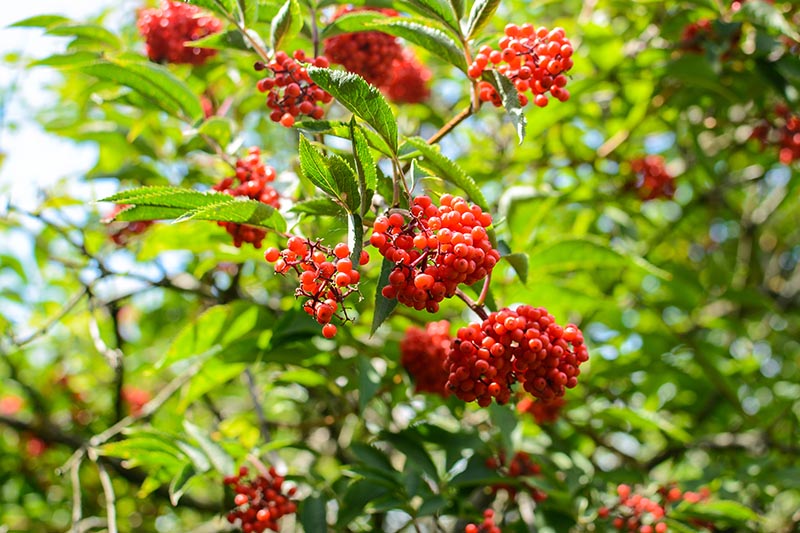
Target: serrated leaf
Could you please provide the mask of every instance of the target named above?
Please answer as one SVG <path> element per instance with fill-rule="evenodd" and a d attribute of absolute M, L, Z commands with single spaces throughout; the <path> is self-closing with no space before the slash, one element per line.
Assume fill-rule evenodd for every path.
<path fill-rule="evenodd" d="M 504 259 L 512 266 L 523 284 L 527 284 L 529 265 L 527 253 L 514 253 L 513 254 L 509 254 L 502 257 Z"/>
<path fill-rule="evenodd" d="M 397 304 L 397 299 L 387 299 L 382 293 L 382 289 L 389 284 L 389 276 L 395 265 L 391 262 L 384 258 L 379 279 L 376 290 L 373 319 L 371 327 L 371 336 L 376 331 L 391 314 Z"/>
<path fill-rule="evenodd" d="M 286 1 L 271 22 L 271 35 L 270 39 L 271 45 L 274 50 L 279 50 L 283 44 L 296 36 L 302 28 L 303 22 L 301 9 L 298 0 L 286 0 Z"/>
<path fill-rule="evenodd" d="M 514 125 L 521 145 L 524 140 L 527 122 L 519 98 L 519 93 L 511 80 L 506 76 L 494 70 L 492 70 L 497 89 L 502 101 L 504 108 Z"/>
<path fill-rule="evenodd" d="M 358 213 L 360 208 L 360 197 L 357 180 L 354 172 L 344 159 L 335 154 L 325 155 L 303 136 L 299 138 L 299 157 L 302 174 L 320 189 L 339 201 L 350 213 Z"/>
<path fill-rule="evenodd" d="M 298 213 L 307 214 L 315 216 L 328 216 L 339 217 L 345 215 L 345 211 L 341 205 L 326 197 L 324 198 L 314 198 L 296 203 L 289 211 Z"/>
<path fill-rule="evenodd" d="M 377 187 L 377 172 L 374 160 L 369 150 L 368 144 L 362 130 L 355 122 L 354 117 L 350 124 L 351 140 L 354 160 L 359 182 L 359 190 L 361 198 L 360 215 L 363 216 L 370 208 L 372 201 L 372 196 Z"/>
<path fill-rule="evenodd" d="M 230 142 L 232 138 L 232 132 L 233 128 L 231 120 L 227 118 L 218 116 L 212 116 L 205 120 L 198 128 L 198 133 L 209 137 L 218 143 L 221 147 L 225 148 Z"/>
<path fill-rule="evenodd" d="M 681 502 L 676 509 L 676 517 L 683 517 L 698 518 L 706 520 L 740 524 L 749 521 L 759 521 L 760 517 L 750 508 L 738 502 L 727 500 L 719 501 L 701 502 L 695 503 Z"/>
<path fill-rule="evenodd" d="M 440 29 L 435 27 L 428 21 L 399 17 L 388 19 L 380 19 L 368 24 L 369 28 L 396 36 L 418 45 L 441 58 L 464 72 L 468 69 L 463 48 L 455 39 Z"/>
<path fill-rule="evenodd" d="M 464 18 L 465 10 L 464 0 L 450 0 L 450 3 L 458 19 Z"/>
<path fill-rule="evenodd" d="M 154 186 L 125 190 L 100 200 L 102 202 L 111 202 L 119 204 L 127 204 L 139 206 L 151 206 L 179 208 L 189 210 L 204 207 L 211 205 L 228 203 L 232 200 L 232 196 L 220 194 L 215 192 L 205 193 L 191 189 L 163 186 Z"/>
<path fill-rule="evenodd" d="M 46 15 L 37 15 L 21 20 L 9 25 L 10 28 L 42 28 L 46 29 L 61 24 L 69 23 L 71 20 L 60 15 Z"/>
<path fill-rule="evenodd" d="M 484 211 L 488 211 L 488 203 L 480 189 L 471 177 L 467 175 L 463 169 L 454 162 L 442 154 L 423 139 L 418 137 L 406 138 L 406 142 L 422 153 L 423 159 L 417 161 L 420 166 L 439 177 L 461 188 L 468 196 L 470 200 L 481 207 Z"/>
<path fill-rule="evenodd" d="M 220 14 L 226 18 L 231 17 L 238 20 L 240 14 L 236 0 L 189 0 L 189 3 Z"/>
<path fill-rule="evenodd" d="M 784 17 L 778 7 L 763 0 L 751 0 L 746 2 L 742 2 L 741 8 L 733 20 L 739 20 L 748 21 L 754 24 L 763 26 L 769 29 L 773 29 L 796 41 L 800 41 L 800 35 Z"/>
<path fill-rule="evenodd" d="M 350 448 L 357 459 L 373 469 L 396 473 L 396 469 L 392 466 L 390 460 L 385 453 L 374 446 L 364 443 L 354 442 Z"/>
<path fill-rule="evenodd" d="M 50 25 L 46 32 L 47 35 L 67 37 L 74 36 L 99 42 L 114 50 L 121 49 L 121 42 L 118 36 L 102 26 L 89 24 L 64 23 L 66 24 Z"/>
<path fill-rule="evenodd" d="M 307 132 L 315 134 L 327 134 L 346 139 L 351 139 L 349 122 L 337 121 L 304 121 L 296 122 L 294 127 Z M 370 129 L 360 128 L 370 146 L 385 155 L 391 157 L 392 152 L 385 140 Z"/>
<path fill-rule="evenodd" d="M 359 410 L 363 412 L 367 404 L 374 396 L 378 390 L 380 385 L 380 376 L 372 364 L 369 358 L 365 356 L 358 356 L 358 379 L 359 401 Z"/>
<path fill-rule="evenodd" d="M 169 487 L 169 493 L 170 501 L 173 506 L 177 506 L 180 499 L 185 492 L 187 483 L 195 476 L 196 472 L 192 463 L 186 462 L 177 475 L 171 480 Z"/>
<path fill-rule="evenodd" d="M 72 53 L 52 55 L 30 63 L 30 66 L 73 67 L 84 64 L 96 62 L 100 59 L 101 55 L 100 53 L 84 51 L 80 51 Z"/>
<path fill-rule="evenodd" d="M 215 470 L 224 476 L 233 475 L 235 466 L 232 458 L 218 444 L 214 442 L 197 426 L 187 420 L 183 420 L 183 426 L 189 436 L 194 439 L 203 451 L 208 457 Z"/>
<path fill-rule="evenodd" d="M 299 517 L 301 525 L 306 533 L 319 532 L 323 532 L 328 530 L 326 518 L 326 499 L 321 495 L 306 497 L 299 506 Z"/>
<path fill-rule="evenodd" d="M 200 48 L 205 48 L 219 50 L 226 50 L 226 49 L 247 51 L 251 50 L 250 44 L 245 39 L 241 31 L 237 29 L 233 29 L 227 31 L 217 32 L 194 41 L 187 41 L 184 45 Z"/>
<path fill-rule="evenodd" d="M 339 508 L 339 515 L 337 521 L 338 530 L 342 529 L 360 514 L 368 503 L 385 495 L 390 491 L 387 487 L 372 480 L 366 479 L 360 479 L 350 484 L 347 489 L 343 498 L 343 503 Z"/>
<path fill-rule="evenodd" d="M 316 84 L 332 95 L 345 107 L 370 125 L 387 143 L 393 154 L 397 152 L 397 123 L 385 98 L 377 88 L 369 84 L 361 77 L 356 74 L 324 68 L 308 67 L 308 74 Z"/>
<path fill-rule="evenodd" d="M 198 220 L 230 222 L 271 229 L 280 232 L 284 232 L 287 226 L 285 220 L 278 210 L 271 206 L 256 200 L 230 197 L 233 201 L 211 205 L 193 210 L 178 219 L 177 223 L 188 220 Z"/>
<path fill-rule="evenodd" d="M 347 244 L 351 252 L 350 257 L 352 264 L 356 269 L 359 265 L 361 254 L 363 247 L 363 238 L 364 232 L 362 224 L 362 220 L 360 216 L 356 214 L 349 214 L 348 219 Z"/>
<path fill-rule="evenodd" d="M 120 222 L 143 221 L 161 220 L 178 218 L 185 213 L 185 209 L 154 206 L 130 206 L 117 213 L 112 221 Z"/>
<path fill-rule="evenodd" d="M 366 31 L 368 25 L 379 20 L 385 19 L 386 15 L 378 11 L 370 10 L 364 10 L 347 13 L 337 18 L 331 22 L 320 32 L 320 39 L 327 39 L 341 34 L 361 32 Z"/>
<path fill-rule="evenodd" d="M 80 65 L 76 67 L 80 71 L 103 80 L 128 87 L 149 100 L 165 112 L 193 123 L 203 117 L 203 108 L 197 95 L 184 83 L 163 66 L 147 62 L 139 62 L 117 59 L 99 61 L 95 63 Z"/>
<path fill-rule="evenodd" d="M 488 24 L 500 4 L 500 0 L 475 0 L 469 15 L 465 33 L 467 39 L 471 39 Z"/>
<path fill-rule="evenodd" d="M 425 14 L 433 17 L 443 22 L 453 30 L 459 36 L 461 29 L 460 30 L 459 18 L 448 0 L 402 0 L 406 3 L 414 7 L 419 11 Z"/>

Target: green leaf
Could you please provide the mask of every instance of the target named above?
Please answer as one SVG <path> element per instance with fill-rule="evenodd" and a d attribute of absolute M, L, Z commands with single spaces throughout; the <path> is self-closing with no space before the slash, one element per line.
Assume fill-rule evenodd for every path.
<path fill-rule="evenodd" d="M 315 134 L 327 134 L 346 139 L 351 139 L 349 122 L 337 121 L 318 121 L 317 120 L 296 122 L 294 127 L 307 132 Z M 385 155 L 391 157 L 393 152 L 385 141 L 371 129 L 360 128 L 362 133 L 371 147 Z"/>
<path fill-rule="evenodd" d="M 500 4 L 500 0 L 475 0 L 468 18 L 466 30 L 466 38 L 471 39 L 488 24 Z"/>
<path fill-rule="evenodd" d="M 386 15 L 378 11 L 368 10 L 347 13 L 337 18 L 325 27 L 320 34 L 320 39 L 327 39 L 338 35 L 350 33 L 362 32 L 367 30 L 367 26 L 372 23 L 386 18 Z"/>
<path fill-rule="evenodd" d="M 46 34 L 54 36 L 80 37 L 86 39 L 102 43 L 112 50 L 118 50 L 123 46 L 118 36 L 102 26 L 90 24 L 83 24 L 67 23 L 48 27 Z"/>
<path fill-rule="evenodd" d="M 271 24 L 271 35 L 270 40 L 272 48 L 275 50 L 281 49 L 282 45 L 296 36 L 302 28 L 303 24 L 301 9 L 298 0 L 286 0 L 286 1 L 276 15 Z"/>
<path fill-rule="evenodd" d="M 209 358 L 181 391 L 180 401 L 173 411 L 177 414 L 182 416 L 193 403 L 212 391 L 221 389 L 225 384 L 242 374 L 247 367 L 247 363 L 232 363 L 231 359 L 237 358 L 235 354 L 227 353 L 236 348 L 234 343 L 222 348 L 218 357 Z M 254 348 L 253 343 L 247 343 L 247 355 L 252 363 L 259 351 Z"/>
<path fill-rule="evenodd" d="M 359 479 L 348 486 L 347 491 L 344 495 L 342 504 L 339 508 L 339 515 L 337 521 L 337 530 L 341 530 L 361 513 L 368 503 L 387 494 L 389 490 L 386 486 L 369 479 Z"/>
<path fill-rule="evenodd" d="M 242 16 L 242 21 L 245 26 L 250 26 L 258 21 L 258 0 L 237 0 L 239 10 Z"/>
<path fill-rule="evenodd" d="M 377 20 L 367 26 L 372 29 L 400 37 L 421 47 L 438 56 L 448 63 L 465 72 L 468 68 L 463 47 L 447 33 L 425 21 L 413 20 L 403 17 Z"/>
<path fill-rule="evenodd" d="M 375 333 L 376 331 L 391 314 L 397 304 L 397 299 L 387 299 L 382 293 L 382 288 L 389 284 L 389 276 L 395 265 L 391 262 L 384 258 L 383 261 L 379 280 L 377 285 L 375 297 L 375 307 L 371 329 L 371 335 Z"/>
<path fill-rule="evenodd" d="M 176 221 L 180 222 L 190 220 L 221 221 L 260 227 L 282 232 L 286 230 L 286 221 L 276 208 L 256 200 L 230 197 L 233 201 L 211 205 L 193 210 Z"/>
<path fill-rule="evenodd" d="M 296 203 L 289 211 L 316 216 L 328 216 L 339 217 L 345 215 L 345 210 L 337 203 L 331 199 L 326 197 L 314 198 Z"/>
<path fill-rule="evenodd" d="M 671 275 L 637 256 L 626 255 L 613 249 L 610 245 L 595 239 L 578 239 L 570 238 L 540 246 L 529 253 L 529 259 L 530 273 L 536 276 L 549 275 L 568 272 L 583 271 L 603 268 L 618 269 L 627 265 L 634 265 L 650 273 L 665 279 L 670 279 Z"/>
<path fill-rule="evenodd" d="M 139 206 L 169 207 L 190 210 L 216 204 L 229 203 L 233 197 L 214 192 L 204 193 L 196 190 L 164 186 L 154 186 L 125 190 L 100 200 L 102 202 L 111 202 L 119 204 L 127 204 Z"/>
<path fill-rule="evenodd" d="M 354 268 L 358 268 L 363 247 L 363 238 L 364 232 L 362 224 L 362 220 L 360 216 L 356 214 L 349 214 L 348 219 L 347 244 L 351 252 L 350 254 L 350 258 Z"/>
<path fill-rule="evenodd" d="M 197 95 L 182 81 L 175 76 L 165 67 L 148 62 L 137 62 L 126 60 L 116 59 L 99 61 L 92 64 L 77 65 L 77 69 L 84 73 L 110 82 L 128 87 L 149 100 L 164 111 L 172 115 L 194 123 L 203 117 L 203 108 Z"/>
<path fill-rule="evenodd" d="M 9 26 L 11 28 L 42 28 L 46 29 L 54 26 L 72 22 L 69 19 L 60 15 L 46 15 L 38 15 L 27 18 L 14 23 Z"/>
<path fill-rule="evenodd" d="M 302 526 L 306 533 L 320 532 L 324 532 L 328 530 L 326 519 L 326 499 L 321 495 L 306 497 L 299 505 L 299 519 Z"/>
<path fill-rule="evenodd" d="M 241 19 L 237 0 L 189 0 L 189 3 L 220 14 L 226 18 L 231 17 L 238 20 Z"/>
<path fill-rule="evenodd" d="M 377 172 L 374 160 L 369 150 L 368 144 L 362 130 L 356 123 L 354 117 L 350 124 L 350 131 L 354 160 L 358 177 L 360 197 L 361 197 L 360 214 L 362 218 L 371 206 L 373 194 L 377 187 Z"/>
<path fill-rule="evenodd" d="M 746 2 L 742 2 L 741 8 L 733 20 L 749 21 L 754 24 L 770 29 L 775 30 L 796 41 L 800 41 L 800 35 L 785 18 L 778 7 L 763 0 L 750 0 Z"/>
<path fill-rule="evenodd" d="M 656 413 L 642 409 L 634 410 L 630 408 L 618 407 L 609 407 L 598 414 L 599 417 L 615 422 L 622 422 L 630 424 L 633 427 L 645 431 L 659 430 L 674 439 L 682 443 L 689 443 L 692 439 L 690 434 L 681 428 Z"/>
<path fill-rule="evenodd" d="M 404 454 L 407 458 L 404 471 L 407 471 L 411 468 L 416 468 L 427 474 L 433 481 L 439 481 L 439 476 L 438 471 L 429 454 L 425 448 L 423 442 L 418 433 L 412 430 L 406 430 L 398 433 L 382 432 L 379 436 L 380 439 L 389 443 L 396 449 Z"/>
<path fill-rule="evenodd" d="M 419 165 L 437 176 L 461 188 L 468 196 L 470 200 L 481 207 L 485 211 L 489 211 L 488 203 L 480 189 L 471 177 L 467 175 L 463 169 L 436 149 L 427 143 L 424 139 L 417 137 L 406 138 L 406 142 L 421 152 L 423 159 L 417 161 Z"/>
<path fill-rule="evenodd" d="M 30 66 L 73 67 L 84 64 L 97 62 L 101 57 L 101 54 L 96 52 L 82 51 L 78 52 L 52 55 L 30 63 Z"/>
<path fill-rule="evenodd" d="M 760 517 L 750 508 L 738 502 L 727 500 L 722 501 L 700 502 L 692 504 L 687 502 L 681 502 L 676 509 L 676 518 L 681 517 L 697 518 L 714 522 L 720 521 L 728 523 L 738 524 L 742 524 L 748 521 L 759 521 Z"/>
<path fill-rule="evenodd" d="M 512 253 L 514 254 L 509 254 L 502 257 L 504 259 L 512 266 L 523 284 L 527 284 L 529 265 L 528 255 L 524 253 Z"/>
<path fill-rule="evenodd" d="M 215 470 L 224 476 L 232 475 L 235 471 L 235 467 L 233 459 L 218 444 L 214 442 L 197 426 L 187 420 L 183 420 L 183 426 L 188 435 L 195 440 L 202 450 L 208 457 Z"/>
<path fill-rule="evenodd" d="M 356 176 L 345 160 L 335 154 L 325 155 L 303 136 L 299 138 L 299 153 L 300 165 L 303 175 L 323 191 L 335 198 L 351 213 L 358 213 L 360 208 L 360 198 Z"/>
<path fill-rule="evenodd" d="M 130 206 L 116 214 L 112 221 L 126 222 L 131 221 L 144 221 L 173 219 L 177 218 L 185 214 L 185 209 L 154 206 Z"/>
<path fill-rule="evenodd" d="M 170 481 L 169 490 L 170 501 L 173 506 L 177 506 L 180 499 L 185 492 L 187 483 L 195 476 L 196 472 L 192 463 L 187 461 L 183 466 L 178 474 Z"/>
<path fill-rule="evenodd" d="M 308 73 L 314 82 L 337 99 L 342 105 L 366 122 L 386 141 L 392 153 L 396 153 L 398 144 L 397 135 L 397 123 L 386 100 L 377 88 L 369 84 L 361 77 L 356 74 L 317 67 L 308 67 Z"/>
<path fill-rule="evenodd" d="M 388 472 L 397 473 L 396 469 L 391 465 L 391 461 L 384 452 L 372 445 L 358 442 L 354 442 L 350 448 L 357 460 L 376 470 L 382 470 Z"/>
<path fill-rule="evenodd" d="M 198 48 L 205 48 L 219 50 L 235 50 L 250 51 L 251 47 L 244 37 L 241 31 L 237 29 L 233 29 L 227 31 L 217 32 L 209 35 L 197 40 L 186 42 L 187 45 Z"/>
<path fill-rule="evenodd" d="M 365 356 L 358 356 L 358 377 L 359 399 L 359 410 L 363 412 L 367 404 L 375 395 L 380 385 L 380 376 L 373 366 L 369 358 Z"/>
<path fill-rule="evenodd" d="M 519 98 L 519 93 L 511 80 L 506 76 L 492 69 L 492 72 L 497 89 L 507 114 L 511 119 L 517 133 L 520 144 L 524 141 L 527 122 Z"/>
<path fill-rule="evenodd" d="M 412 6 L 422 13 L 431 16 L 443 22 L 453 30 L 458 35 L 460 35 L 461 27 L 460 29 L 459 18 L 448 0 L 402 0 L 406 3 Z"/>
<path fill-rule="evenodd" d="M 464 0 L 450 0 L 451 6 L 459 19 L 463 18 L 465 13 L 465 9 Z"/>
<path fill-rule="evenodd" d="M 233 126 L 231 120 L 227 118 L 218 116 L 212 116 L 205 120 L 198 128 L 198 133 L 209 137 L 215 141 L 224 149 L 231 141 Z"/>

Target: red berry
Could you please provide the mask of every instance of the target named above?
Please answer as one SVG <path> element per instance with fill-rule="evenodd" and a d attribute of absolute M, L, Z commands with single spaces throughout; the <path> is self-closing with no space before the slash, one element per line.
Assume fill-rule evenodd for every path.
<path fill-rule="evenodd" d="M 329 339 L 333 338 L 336 334 L 337 333 L 337 329 L 335 325 L 328 323 L 322 328 L 322 332 L 324 337 Z"/>

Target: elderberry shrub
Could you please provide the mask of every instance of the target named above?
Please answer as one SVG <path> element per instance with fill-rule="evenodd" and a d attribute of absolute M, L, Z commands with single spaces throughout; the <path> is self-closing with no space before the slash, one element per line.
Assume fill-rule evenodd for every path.
<path fill-rule="evenodd" d="M 284 484 L 284 478 L 278 475 L 273 466 L 268 471 L 252 477 L 248 477 L 248 468 L 241 467 L 238 475 L 225 477 L 223 482 L 235 492 L 234 500 L 235 508 L 227 514 L 227 520 L 232 524 L 238 524 L 244 533 L 260 533 L 266 530 L 279 531 L 279 521 L 283 516 L 295 513 L 298 505 L 291 499 L 296 493 L 296 487 L 286 488 Z"/>
<path fill-rule="evenodd" d="M 509 401 L 513 384 L 519 381 L 527 392 L 540 399 L 549 400 L 563 396 L 566 388 L 575 388 L 580 371 L 579 365 L 588 360 L 588 354 L 581 331 L 573 323 L 562 328 L 545 309 L 524 305 L 512 310 L 507 308 L 490 314 L 481 324 L 475 323 L 459 329 L 444 366 L 449 373 L 447 387 L 459 398 L 467 402 L 476 401 L 484 408 L 494 399 L 501 405 Z"/>
<path fill-rule="evenodd" d="M 400 344 L 401 363 L 414 381 L 416 391 L 436 394 L 446 397 L 449 393 L 446 388 L 447 375 L 443 369 L 443 364 L 450 349 L 452 339 L 449 332 L 451 324 L 446 320 L 428 323 L 424 330 L 413 326 L 409 328 Z"/>
<path fill-rule="evenodd" d="M 256 63 L 256 70 L 270 69 L 273 74 L 258 81 L 257 88 L 260 92 L 267 92 L 267 106 L 273 110 L 269 115 L 272 122 L 277 122 L 286 127 L 291 127 L 299 115 L 307 115 L 314 119 L 322 119 L 325 110 L 319 105 L 331 102 L 332 96 L 313 82 L 307 72 L 305 65 L 310 64 L 317 67 L 324 68 L 329 67 L 329 60 L 323 56 L 308 59 L 303 50 L 296 50 L 292 57 L 282 51 L 277 52 L 274 59 L 267 64 Z"/>
<path fill-rule="evenodd" d="M 428 196 L 418 196 L 413 199 L 410 211 L 403 213 L 396 211 L 386 216 L 377 216 L 369 242 L 377 248 L 382 256 L 395 264 L 389 276 L 389 284 L 382 289 L 383 296 L 390 299 L 395 298 L 402 304 L 419 310 L 426 309 L 432 313 L 437 312 L 441 301 L 454 295 L 458 285 L 462 283 L 470 285 L 486 277 L 500 259 L 499 251 L 493 249 L 486 229 L 492 222 L 491 215 L 482 211 L 479 206 L 471 205 L 462 198 L 445 194 L 440 197 L 440 207 L 435 206 Z"/>
<path fill-rule="evenodd" d="M 343 243 L 339 243 L 332 249 L 323 245 L 318 241 L 313 241 L 297 236 L 292 236 L 288 240 L 286 249 L 282 250 L 273 247 L 266 250 L 265 255 L 266 262 L 274 263 L 276 273 L 284 274 L 292 270 L 298 275 L 300 285 L 295 292 L 295 296 L 307 298 L 302 308 L 319 323 L 323 325 L 322 332 L 326 338 L 333 338 L 337 332 L 337 327 L 330 321 L 335 317 L 345 321 L 349 319 L 344 301 L 350 294 L 357 292 L 360 275 L 349 258 L 350 252 L 349 247 Z M 360 266 L 366 264 L 370 258 L 366 252 L 362 252 L 359 262 Z M 341 310 L 341 315 L 336 314 Z"/>
<path fill-rule="evenodd" d="M 468 70 L 469 77 L 479 79 L 490 63 L 494 65 L 497 72 L 506 75 L 514 84 L 518 92 L 521 105 L 526 105 L 529 100 L 525 93 L 530 91 L 535 105 L 543 108 L 549 103 L 547 93 L 561 101 L 567 101 L 571 95 L 565 87 L 568 80 L 565 73 L 573 67 L 572 55 L 574 50 L 570 40 L 566 36 L 563 28 L 548 29 L 544 27 L 535 28 L 530 24 L 517 25 L 511 23 L 505 27 L 505 35 L 499 42 L 500 49 L 496 50 L 489 46 L 482 46 Z M 478 83 L 480 101 L 490 101 L 496 107 L 502 106 L 502 99 L 490 82 L 482 81 Z"/>
<path fill-rule="evenodd" d="M 206 14 L 197 7 L 183 2 L 164 0 L 158 8 L 142 9 L 138 14 L 137 26 L 146 43 L 146 49 L 149 59 L 155 62 L 182 63 L 201 65 L 218 52 L 213 49 L 185 46 L 186 42 L 198 40 L 209 35 L 220 32 L 223 27 L 222 22 L 212 16 Z"/>
<path fill-rule="evenodd" d="M 259 201 L 275 208 L 280 206 L 279 193 L 269 184 L 277 178 L 275 169 L 263 163 L 260 156 L 260 151 L 258 147 L 253 147 L 248 150 L 248 155 L 236 161 L 235 175 L 224 179 L 219 183 L 213 186 L 213 190 L 236 197 L 244 197 Z M 265 231 L 251 226 L 229 222 L 221 222 L 217 225 L 224 227 L 229 234 L 233 237 L 234 245 L 239 248 L 245 242 L 251 243 L 257 249 L 261 247 L 262 242 L 266 235 Z M 238 181 L 238 185 L 234 184 Z"/>

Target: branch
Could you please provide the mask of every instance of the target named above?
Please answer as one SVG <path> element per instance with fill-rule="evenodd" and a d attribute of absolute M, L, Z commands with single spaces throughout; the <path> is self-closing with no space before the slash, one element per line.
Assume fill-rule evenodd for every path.
<path fill-rule="evenodd" d="M 64 317 L 77 306 L 80 301 L 88 292 L 88 287 L 83 287 L 80 291 L 73 295 L 69 300 L 56 315 L 49 319 L 47 323 L 35 331 L 22 338 L 12 337 L 11 341 L 15 346 L 19 348 L 23 347 L 37 338 L 47 333 L 52 327 L 61 322 Z"/>
<path fill-rule="evenodd" d="M 98 461 L 96 455 L 91 459 L 96 462 L 100 479 L 105 497 L 107 520 L 107 525 L 108 533 L 118 533 L 116 518 L 115 495 L 112 481 L 103 463 Z"/>
<path fill-rule="evenodd" d="M 469 106 L 457 114 L 438 131 L 427 140 L 428 144 L 435 144 L 454 129 L 458 125 L 473 114 L 474 112 L 472 103 Z"/>
<path fill-rule="evenodd" d="M 483 320 L 488 319 L 488 315 L 484 306 L 475 302 L 467 295 L 460 289 L 456 289 L 455 295 L 465 302 L 470 309 L 474 312 Z"/>

